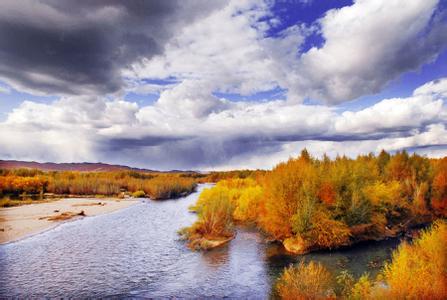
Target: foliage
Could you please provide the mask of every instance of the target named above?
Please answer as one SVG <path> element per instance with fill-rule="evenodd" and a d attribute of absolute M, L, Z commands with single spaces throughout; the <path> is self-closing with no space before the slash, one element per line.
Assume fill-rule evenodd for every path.
<path fill-rule="evenodd" d="M 436 163 L 435 168 L 435 175 L 433 181 L 433 192 L 432 205 L 436 212 L 445 216 L 447 216 L 447 158 L 443 158 Z"/>
<path fill-rule="evenodd" d="M 216 240 L 224 240 L 230 238 L 234 235 L 233 224 L 233 219 L 234 205 L 230 198 L 229 188 L 221 187 L 217 189 L 207 189 L 202 192 L 200 200 L 200 203 L 193 208 L 198 214 L 198 220 L 190 227 L 183 228 L 180 232 L 189 242 L 189 246 L 194 249 L 206 248 L 210 248 L 211 241 Z"/>
<path fill-rule="evenodd" d="M 447 296 L 447 223 L 444 221 L 436 221 L 430 230 L 424 231 L 420 237 L 413 242 L 413 244 L 403 243 L 393 254 L 391 263 L 385 266 L 384 273 L 384 278 L 388 286 L 387 293 L 390 298 L 432 299 L 445 299 Z"/>
<path fill-rule="evenodd" d="M 133 198 L 141 198 L 146 196 L 145 192 L 141 190 L 140 190 L 133 192 L 132 195 Z"/>
<path fill-rule="evenodd" d="M 333 279 L 331 274 L 321 263 L 311 262 L 306 264 L 306 263 L 302 261 L 296 266 L 292 266 L 285 269 L 276 284 L 276 290 L 281 299 L 317 299 L 328 298 L 333 292 L 332 288 L 333 284 Z"/>
<path fill-rule="evenodd" d="M 308 241 L 312 241 L 313 247 L 318 248 L 326 248 L 330 249 L 349 244 L 351 233 L 350 229 L 345 223 L 329 218 L 327 213 L 323 210 L 319 210 L 314 216 L 312 220 L 312 225 L 308 232 L 302 234 L 306 239 Z"/>
<path fill-rule="evenodd" d="M 318 179 L 317 173 L 308 159 L 299 157 L 298 159 L 290 159 L 288 162 L 280 164 L 276 167 L 266 176 L 265 189 L 265 199 L 264 208 L 259 220 L 261 228 L 276 239 L 283 239 L 293 235 L 293 223 L 301 222 L 294 230 L 299 232 L 305 229 L 311 217 L 313 206 L 313 202 L 317 195 L 316 183 Z M 299 220 L 302 216 L 305 220 Z"/>
<path fill-rule="evenodd" d="M 183 177 L 179 174 L 171 173 L 167 174 L 157 173 L 150 174 L 141 172 L 129 171 L 101 172 L 78 172 L 74 171 L 50 172 L 44 172 L 35 170 L 20 169 L 16 170 L 2 170 L 0 178 L 0 196 L 5 195 L 17 196 L 22 193 L 31 194 L 45 193 L 64 194 L 87 195 L 98 195 L 115 196 L 119 194 L 123 191 L 127 191 L 131 193 L 138 191 L 142 191 L 153 199 L 162 199 L 178 197 L 194 191 L 196 184 L 195 178 L 187 177 Z"/>
<path fill-rule="evenodd" d="M 357 300 L 361 300 L 371 298 L 371 295 L 373 291 L 373 284 L 370 279 L 368 274 L 363 274 L 359 279 L 353 286 L 350 292 L 350 294 L 349 298 L 352 299 Z"/>
<path fill-rule="evenodd" d="M 256 170 L 257 171 L 249 170 L 236 170 L 232 171 L 211 172 L 202 177 L 201 182 L 209 182 L 216 183 L 223 180 L 234 179 L 256 178 L 256 176 L 257 176 L 265 172 L 266 171 Z"/>
<path fill-rule="evenodd" d="M 283 299 L 321 299 L 326 298 L 357 299 L 447 299 L 447 222 L 438 219 L 428 230 L 423 230 L 421 236 L 414 240 L 412 244 L 404 242 L 392 253 L 392 261 L 384 267 L 381 274 L 374 280 L 367 274 L 362 275 L 357 281 L 348 271 L 343 271 L 333 280 L 331 275 L 321 264 L 311 261 L 308 265 L 301 261 L 297 266 L 285 268 L 281 276 L 277 281 L 276 288 L 279 296 Z"/>
<path fill-rule="evenodd" d="M 245 171 L 218 173 L 224 179 L 219 181 L 214 188 L 203 192 L 193 209 L 199 212 L 204 203 L 216 198 L 216 194 L 225 193 L 234 207 L 233 221 L 254 223 L 273 240 L 287 241 L 287 248 L 302 252 L 304 246 L 309 251 L 313 249 L 332 249 L 358 241 L 382 239 L 388 236 L 394 236 L 411 226 L 432 220 L 438 217 L 447 215 L 447 159 L 430 159 L 414 154 L 410 155 L 404 151 L 391 155 L 383 150 L 377 157 L 372 154 L 359 156 L 355 159 L 344 157 L 337 157 L 332 160 L 325 156 L 320 160 L 313 157 L 304 149 L 300 156 L 279 164 L 273 170 L 264 172 L 256 171 L 251 172 Z"/>

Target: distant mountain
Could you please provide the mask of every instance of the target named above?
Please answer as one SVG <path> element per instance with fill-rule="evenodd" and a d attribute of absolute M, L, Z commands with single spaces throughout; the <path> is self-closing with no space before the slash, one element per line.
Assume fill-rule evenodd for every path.
<path fill-rule="evenodd" d="M 20 168 L 37 169 L 44 171 L 91 171 L 95 172 L 104 171 L 117 171 L 121 170 L 145 172 L 160 172 L 148 169 L 133 168 L 128 166 L 107 164 L 103 163 L 90 163 L 86 162 L 80 163 L 50 163 L 52 162 L 41 163 L 32 161 L 30 162 L 25 161 L 7 160 L 0 160 L 0 169 L 16 169 Z"/>

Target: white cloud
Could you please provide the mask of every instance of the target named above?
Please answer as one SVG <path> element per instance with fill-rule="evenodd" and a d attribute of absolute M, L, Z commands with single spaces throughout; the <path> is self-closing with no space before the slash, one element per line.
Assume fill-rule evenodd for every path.
<path fill-rule="evenodd" d="M 418 88 L 407 98 L 385 99 L 363 110 L 339 112 L 331 105 L 379 91 L 389 82 L 406 71 L 413 70 L 434 59 L 447 43 L 447 26 L 433 16 L 439 1 L 357 0 L 350 6 L 330 11 L 317 22 L 309 26 L 295 24 L 272 36 L 267 34 L 281 22 L 271 12 L 270 2 L 248 0 L 228 2 L 219 9 L 213 9 L 183 26 L 177 26 L 158 54 L 118 70 L 127 83 L 126 92 L 161 95 L 154 104 L 142 107 L 135 103 L 101 96 L 67 96 L 49 104 L 26 101 L 10 113 L 6 121 L 0 124 L 0 157 L 7 158 L 69 161 L 104 160 L 162 169 L 177 168 L 270 167 L 306 146 L 314 153 L 345 154 L 351 155 L 384 149 L 419 148 L 428 145 L 445 145 L 447 114 L 445 103 L 447 96 L 447 79 L 430 82 Z M 215 96 L 217 91 L 247 95 L 277 87 L 288 89 L 288 98 L 284 100 L 234 102 Z M 306 38 L 319 33 L 324 39 L 323 46 L 304 51 Z M 56 78 L 40 73 L 26 73 L 33 81 L 51 85 Z M 322 101 L 325 105 L 302 105 L 304 98 Z M 110 14 L 97 12 L 103 17 Z M 45 10 L 42 14 L 54 14 Z"/>
<path fill-rule="evenodd" d="M 319 22 L 321 26 L 321 33 L 325 40 L 324 45 L 320 48 L 313 48 L 302 55 L 297 71 L 299 77 L 290 79 L 290 85 L 296 84 L 295 93 L 333 103 L 337 103 L 352 99 L 367 94 L 376 93 L 391 80 L 397 78 L 401 73 L 416 69 L 423 64 L 433 60 L 440 51 L 446 46 L 447 36 L 445 24 L 429 23 L 439 1 L 435 0 L 419 1 L 386 0 L 378 1 L 356 0 L 353 5 L 329 11 Z"/>
<path fill-rule="evenodd" d="M 231 102 L 221 99 L 207 97 L 209 91 L 205 85 L 200 89 L 188 89 L 188 83 L 196 85 L 197 81 L 185 81 L 172 90 L 163 92 L 158 102 L 141 108 L 135 103 L 119 100 L 112 101 L 97 97 L 65 97 L 50 104 L 44 104 L 27 101 L 10 113 L 6 121 L 0 124 L 0 156 L 6 158 L 28 159 L 32 157 L 44 160 L 67 161 L 106 160 L 162 169 L 179 168 L 270 167 L 278 161 L 296 153 L 305 146 L 315 153 L 327 152 L 333 155 L 338 153 L 351 155 L 383 149 L 394 150 L 405 148 L 416 148 L 426 145 L 447 145 L 445 124 L 447 120 L 446 99 L 447 86 L 443 84 L 447 78 L 423 85 L 407 98 L 386 99 L 360 111 L 339 113 L 330 106 L 296 104 L 283 100 L 260 102 Z"/>
<path fill-rule="evenodd" d="M 133 65 L 132 71 L 124 71 L 124 76 L 142 78 L 161 78 L 174 77 L 180 80 L 198 80 L 205 83 L 214 91 L 234 92 L 245 95 L 272 89 L 279 86 L 288 90 L 288 99 L 297 102 L 310 98 L 333 104 L 350 100 L 366 94 L 377 93 L 388 83 L 404 72 L 415 70 L 424 64 L 433 60 L 447 45 L 447 25 L 433 16 L 440 0 L 415 1 L 395 0 L 356 0 L 353 5 L 331 10 L 317 22 L 307 27 L 302 24 L 293 25 L 274 36 L 268 36 L 267 31 L 278 24 L 267 3 L 256 1 L 231 1 L 223 8 L 187 26 L 168 42 L 162 54 Z M 314 47 L 304 53 L 301 47 L 310 35 L 320 33 L 324 39 L 324 43 L 320 48 Z"/>
<path fill-rule="evenodd" d="M 230 1 L 223 9 L 213 12 L 209 15 L 184 28 L 166 45 L 163 54 L 156 56 L 141 63 L 134 64 L 132 70 L 124 71 L 124 75 L 129 78 L 161 78 L 174 77 L 180 79 L 196 80 L 207 83 L 213 91 L 233 92 L 244 94 L 251 94 L 255 92 L 269 90 L 278 86 L 278 76 L 283 76 L 277 68 L 276 64 L 277 59 L 295 58 L 290 53 L 297 52 L 298 48 L 303 41 L 302 33 L 299 26 L 294 26 L 286 30 L 276 39 L 265 38 L 266 31 L 276 24 L 274 17 L 271 13 L 267 4 L 262 1 Z"/>

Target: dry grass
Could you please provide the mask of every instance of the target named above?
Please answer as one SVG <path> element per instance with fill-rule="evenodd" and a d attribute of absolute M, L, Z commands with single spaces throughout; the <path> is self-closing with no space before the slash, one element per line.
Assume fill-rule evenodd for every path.
<path fill-rule="evenodd" d="M 19 200 L 11 199 L 7 197 L 0 199 L 0 207 L 13 207 L 25 205 L 34 204 L 45 203 L 53 201 L 59 199 L 53 199 L 37 200 L 33 200 L 29 198 L 27 199 Z"/>

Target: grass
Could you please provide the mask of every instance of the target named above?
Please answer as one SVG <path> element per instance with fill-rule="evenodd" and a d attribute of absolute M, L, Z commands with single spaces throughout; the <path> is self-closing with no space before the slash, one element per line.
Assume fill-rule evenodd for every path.
<path fill-rule="evenodd" d="M 5 208 L 9 207 L 13 207 L 31 204 L 44 203 L 50 202 L 55 200 L 33 200 L 29 198 L 21 200 L 10 199 L 9 197 L 5 197 L 1 199 L 0 200 L 0 207 L 4 207 Z"/>

